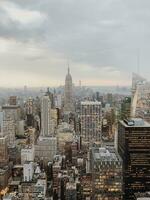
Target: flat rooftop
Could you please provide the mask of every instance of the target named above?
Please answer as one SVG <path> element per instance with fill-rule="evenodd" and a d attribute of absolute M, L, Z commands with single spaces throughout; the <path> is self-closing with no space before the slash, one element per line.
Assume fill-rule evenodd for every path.
<path fill-rule="evenodd" d="M 96 162 L 99 161 L 104 161 L 108 162 L 113 161 L 118 162 L 116 161 L 121 161 L 121 158 L 120 157 L 113 147 L 102 147 L 100 148 L 94 148 L 92 149 L 93 157 Z"/>
<path fill-rule="evenodd" d="M 85 101 L 81 102 L 81 105 L 101 105 L 101 102 L 95 101 Z"/>
<path fill-rule="evenodd" d="M 140 118 L 132 118 L 130 119 L 124 120 L 120 120 L 120 123 L 126 127 L 150 127 L 150 123 L 147 122 Z"/>

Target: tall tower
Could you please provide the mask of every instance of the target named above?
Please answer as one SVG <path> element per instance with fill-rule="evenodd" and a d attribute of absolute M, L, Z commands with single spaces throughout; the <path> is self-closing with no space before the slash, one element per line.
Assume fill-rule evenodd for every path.
<path fill-rule="evenodd" d="M 73 98 L 73 91 L 72 78 L 71 76 L 69 66 L 68 68 L 68 74 L 66 75 L 65 84 L 64 100 L 64 111 L 67 112 L 72 112 L 74 111 Z"/>
<path fill-rule="evenodd" d="M 41 106 L 41 136 L 42 136 L 46 137 L 51 135 L 51 127 L 50 123 L 51 115 L 51 103 L 49 97 L 50 96 L 44 96 L 42 97 Z"/>
<path fill-rule="evenodd" d="M 142 193 L 150 190 L 150 124 L 139 118 L 132 118 L 134 119 L 119 121 L 118 130 L 118 151 L 123 161 L 123 171 L 124 193 L 124 199 L 127 200 L 134 200 L 134 194 L 137 193 Z"/>
<path fill-rule="evenodd" d="M 85 101 L 83 102 L 81 102 L 81 131 L 82 141 L 85 142 L 93 143 L 94 142 L 101 142 L 101 133 L 102 113 L 102 109 L 101 102 Z"/>

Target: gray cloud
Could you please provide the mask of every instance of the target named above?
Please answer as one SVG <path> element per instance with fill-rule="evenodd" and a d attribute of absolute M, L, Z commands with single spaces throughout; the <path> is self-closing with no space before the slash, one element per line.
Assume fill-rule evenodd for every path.
<path fill-rule="evenodd" d="M 14 55 L 10 50 L 4 54 L 0 54 L 1 59 L 0 64 L 4 66 L 8 70 L 22 70 L 26 73 L 34 73 L 38 76 L 47 77 L 49 73 L 50 80 L 49 85 L 53 80 L 54 75 L 62 84 L 64 77 L 68 58 L 71 65 L 75 81 L 82 79 L 90 83 L 94 80 L 104 80 L 109 82 L 112 78 L 112 84 L 130 84 L 130 75 L 132 71 L 137 71 L 137 56 L 140 51 L 140 62 L 142 74 L 146 76 L 150 79 L 150 71 L 149 67 L 150 61 L 149 55 L 150 47 L 150 28 L 149 24 L 150 18 L 150 1 L 146 0 L 105 0 L 107 1 L 99 0 L 33 0 L 14 0 L 10 1 L 4 1 L 0 2 L 0 37 L 8 41 L 14 40 L 17 43 L 14 46 Z M 16 19 L 17 12 L 15 18 L 10 15 L 10 10 L 5 8 L 4 2 L 21 12 L 29 12 L 34 19 L 29 22 L 23 23 Z M 9 61 L 4 59 L 8 56 L 14 61 L 9 63 Z M 30 53 L 24 54 L 25 50 Z M 35 51 L 30 51 L 32 47 Z M 42 79 L 39 83 L 43 84 Z M 39 16 L 41 15 L 41 21 Z M 24 52 L 18 52 L 19 50 Z M 20 43 L 22 44 L 20 48 Z"/>

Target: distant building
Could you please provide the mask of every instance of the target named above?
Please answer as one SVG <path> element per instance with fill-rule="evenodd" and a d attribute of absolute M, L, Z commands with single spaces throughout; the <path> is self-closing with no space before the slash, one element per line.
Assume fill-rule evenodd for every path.
<path fill-rule="evenodd" d="M 110 104 L 111 107 L 113 102 L 113 97 L 112 93 L 108 93 L 107 96 L 107 103 Z"/>
<path fill-rule="evenodd" d="M 90 157 L 91 163 L 92 183 L 92 194 L 94 200 L 121 200 L 122 198 L 122 161 L 120 157 L 114 149 L 115 148 L 108 147 L 106 148 L 92 148 L 91 151 L 91 159 Z"/>
<path fill-rule="evenodd" d="M 45 137 L 50 136 L 51 136 L 51 126 L 50 122 L 51 116 L 51 103 L 49 97 L 50 96 L 43 96 L 41 102 L 41 133 L 40 135 Z"/>
<path fill-rule="evenodd" d="M 27 126 L 33 126 L 34 118 L 33 114 L 34 116 L 34 102 L 32 98 L 29 98 L 26 103 L 25 105 L 27 120 L 26 118 L 27 124 Z"/>
<path fill-rule="evenodd" d="M 17 97 L 15 96 L 10 96 L 9 99 L 9 105 L 17 105 Z"/>
<path fill-rule="evenodd" d="M 73 96 L 73 89 L 72 78 L 70 73 L 70 69 L 68 67 L 68 74 L 66 75 L 65 84 L 64 99 L 64 112 L 70 113 L 68 112 L 74 112 Z"/>
<path fill-rule="evenodd" d="M 123 170 L 124 188 L 124 192 L 125 194 L 124 199 L 133 200 L 134 198 L 134 193 L 150 191 L 150 124 L 141 119 L 137 118 L 134 118 L 129 120 L 119 121 L 118 134 L 118 151 L 123 160 L 124 172 Z"/>
<path fill-rule="evenodd" d="M 86 142 L 90 142 L 101 141 L 101 134 L 102 116 L 102 111 L 101 102 L 85 101 L 86 102 L 81 102 L 81 134 L 82 140 Z"/>
<path fill-rule="evenodd" d="M 131 97 L 125 97 L 121 105 L 121 119 L 127 119 L 131 117 Z"/>

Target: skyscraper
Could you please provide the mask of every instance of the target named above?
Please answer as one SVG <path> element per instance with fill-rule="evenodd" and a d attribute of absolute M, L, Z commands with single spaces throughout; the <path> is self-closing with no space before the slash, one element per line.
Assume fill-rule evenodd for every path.
<path fill-rule="evenodd" d="M 34 102 L 32 98 L 29 98 L 26 103 L 25 106 L 26 109 L 27 123 L 28 126 L 33 126 L 34 116 L 33 117 L 34 111 Z"/>
<path fill-rule="evenodd" d="M 8 154 L 7 141 L 6 136 L 4 137 L 0 135 L 0 167 L 2 167 L 8 164 Z"/>
<path fill-rule="evenodd" d="M 92 142 L 99 141 L 100 143 L 101 137 L 101 130 L 102 116 L 101 118 L 102 113 L 101 102 L 87 101 L 83 102 L 81 102 L 81 136 L 83 141 L 88 142 Z"/>
<path fill-rule="evenodd" d="M 44 96 L 42 97 L 41 106 L 41 136 L 42 136 L 46 137 L 51 135 L 51 127 L 50 123 L 51 115 L 51 103 L 49 97 L 50 96 Z"/>
<path fill-rule="evenodd" d="M 68 69 L 68 74 L 66 75 L 65 84 L 64 99 L 64 111 L 67 112 L 74 112 L 73 97 L 73 89 L 72 78 L 71 76 L 69 66 Z"/>
<path fill-rule="evenodd" d="M 124 189 L 125 195 L 124 199 L 126 200 L 130 200 L 134 199 L 134 193 L 150 191 L 150 124 L 142 120 L 143 119 L 133 118 L 135 119 L 121 121 L 119 122 L 118 141 L 118 151 L 123 160 L 123 173 Z"/>
<path fill-rule="evenodd" d="M 57 151 L 57 138 L 55 137 L 53 137 L 54 132 L 53 130 L 53 126 L 51 122 L 51 102 L 49 96 L 44 96 L 42 97 L 41 106 L 41 132 L 39 137 L 35 146 L 35 156 L 43 160 L 46 165 L 47 165 L 48 162 L 53 160 L 53 157 L 56 155 Z"/>
<path fill-rule="evenodd" d="M 131 97 L 125 97 L 121 105 L 121 119 L 125 119 L 130 118 L 131 112 Z"/>

